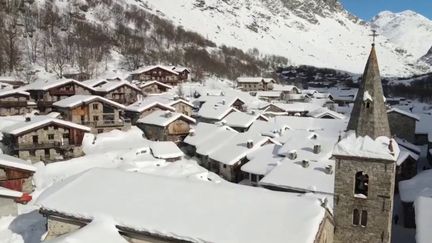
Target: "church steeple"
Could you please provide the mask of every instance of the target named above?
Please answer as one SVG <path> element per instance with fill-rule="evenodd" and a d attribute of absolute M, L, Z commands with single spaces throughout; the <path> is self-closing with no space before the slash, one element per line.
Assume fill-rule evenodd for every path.
<path fill-rule="evenodd" d="M 391 136 L 385 104 L 377 57 L 375 49 L 375 44 L 372 44 L 372 48 L 366 65 L 354 105 L 348 126 L 348 130 L 352 130 L 356 131 L 357 136 L 368 136 L 374 139 L 380 136 L 390 137 Z M 374 38 L 377 34 L 373 34 Z"/>

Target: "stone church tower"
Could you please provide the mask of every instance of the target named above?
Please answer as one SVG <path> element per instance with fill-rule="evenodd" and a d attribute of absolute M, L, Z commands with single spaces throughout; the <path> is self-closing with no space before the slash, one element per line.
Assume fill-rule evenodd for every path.
<path fill-rule="evenodd" d="M 339 154 L 335 147 L 334 157 L 336 161 L 335 178 L 334 212 L 335 222 L 335 243 L 379 243 L 383 242 L 390 243 L 391 239 L 391 231 L 395 174 L 395 163 L 393 149 L 397 144 L 391 139 L 388 119 L 385 106 L 379 69 L 374 44 L 364 71 L 362 82 L 359 89 L 348 126 L 348 130 L 355 131 L 353 141 L 367 141 L 373 144 L 383 145 L 375 138 L 383 136 L 388 138 L 379 138 L 387 141 L 382 150 L 377 150 L 389 156 L 385 157 L 364 154 L 364 148 L 360 146 L 352 149 L 357 149 L 356 153 Z M 345 139 L 340 141 L 336 147 L 344 143 L 346 148 L 350 149 L 350 143 Z"/>

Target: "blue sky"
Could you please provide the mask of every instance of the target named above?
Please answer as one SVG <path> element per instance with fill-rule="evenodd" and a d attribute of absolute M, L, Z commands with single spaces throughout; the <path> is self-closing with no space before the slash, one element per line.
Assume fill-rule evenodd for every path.
<path fill-rule="evenodd" d="M 344 6 L 347 10 L 353 13 L 357 16 L 365 20 L 370 20 L 374 16 L 380 12 L 384 10 L 388 10 L 394 12 L 400 12 L 406 10 L 412 10 L 432 19 L 432 0 L 340 0 Z"/>

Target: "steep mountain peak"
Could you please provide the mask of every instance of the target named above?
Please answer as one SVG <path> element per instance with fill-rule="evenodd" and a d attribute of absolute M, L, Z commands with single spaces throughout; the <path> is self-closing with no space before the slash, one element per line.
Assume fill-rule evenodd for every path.
<path fill-rule="evenodd" d="M 407 10 L 399 13 L 394 13 L 387 11 L 382 12 L 373 18 L 372 25 L 378 30 L 379 34 L 383 35 L 398 46 L 400 52 L 405 52 L 412 55 L 413 57 L 417 59 L 423 56 L 429 49 L 432 42 L 432 21 L 424 16 L 411 10 Z"/>

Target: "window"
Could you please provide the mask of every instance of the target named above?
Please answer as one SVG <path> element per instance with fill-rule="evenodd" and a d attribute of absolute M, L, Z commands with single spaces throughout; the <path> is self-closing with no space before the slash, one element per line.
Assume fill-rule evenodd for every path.
<path fill-rule="evenodd" d="M 98 104 L 93 104 L 93 108 L 94 110 L 98 110 Z"/>
<path fill-rule="evenodd" d="M 362 198 L 366 198 L 368 195 L 368 183 L 369 178 L 367 174 L 366 174 L 362 171 L 358 172 L 357 171 L 355 178 L 355 189 L 354 191 L 355 197 Z"/>
<path fill-rule="evenodd" d="M 370 108 L 370 102 L 366 101 L 365 106 L 366 104 L 366 108 Z"/>
<path fill-rule="evenodd" d="M 251 174 L 251 181 L 253 182 L 257 182 L 257 176 L 255 174 Z"/>
<path fill-rule="evenodd" d="M 63 138 L 68 139 L 69 137 L 69 133 L 64 133 L 63 136 Z"/>
<path fill-rule="evenodd" d="M 93 120 L 95 121 L 99 121 L 99 116 L 93 116 Z"/>
<path fill-rule="evenodd" d="M 367 225 L 367 220 L 368 214 L 366 210 L 362 210 L 360 213 L 360 210 L 356 209 L 354 209 L 353 212 L 353 218 L 352 216 L 353 221 L 354 222 L 352 222 L 354 226 L 359 226 L 366 227 Z"/>
<path fill-rule="evenodd" d="M 53 140 L 54 138 L 54 134 L 48 134 L 48 138 L 49 140 Z"/>
<path fill-rule="evenodd" d="M 353 225 L 358 226 L 360 223 L 360 214 L 358 209 L 354 209 L 353 212 Z"/>
<path fill-rule="evenodd" d="M 99 129 L 98 128 L 97 133 L 99 133 L 99 134 L 104 132 L 104 130 L 103 129 Z"/>
<path fill-rule="evenodd" d="M 366 227 L 367 225 L 367 218 L 368 214 L 366 210 L 362 210 L 361 217 L 361 226 Z"/>

